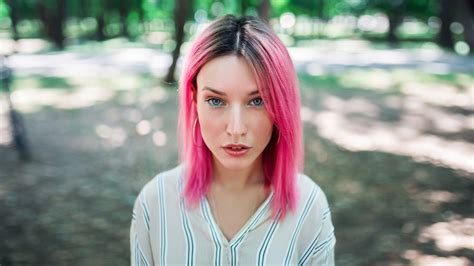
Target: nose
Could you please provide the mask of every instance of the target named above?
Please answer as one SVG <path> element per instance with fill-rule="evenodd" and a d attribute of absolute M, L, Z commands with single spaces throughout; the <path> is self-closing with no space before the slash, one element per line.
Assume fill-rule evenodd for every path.
<path fill-rule="evenodd" d="M 242 107 L 238 105 L 233 105 L 230 111 L 230 116 L 229 121 L 227 125 L 227 133 L 232 137 L 232 141 L 234 142 L 238 142 L 241 136 L 244 136 L 247 132 L 247 130 L 244 119 L 245 119 L 243 112 Z"/>

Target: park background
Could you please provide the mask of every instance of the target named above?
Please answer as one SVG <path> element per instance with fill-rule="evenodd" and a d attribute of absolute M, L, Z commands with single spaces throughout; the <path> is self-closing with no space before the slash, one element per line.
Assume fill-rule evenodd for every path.
<path fill-rule="evenodd" d="M 474 241 L 473 195 L 474 187 L 474 3 L 467 0 L 244 0 L 188 0 L 0 0 L 0 42 L 2 86 L 0 92 L 0 265 L 127 265 L 129 261 L 129 228 L 133 203 L 141 187 L 157 173 L 175 166 L 177 162 L 177 144 L 176 135 L 177 85 L 182 59 L 191 41 L 212 20 L 227 13 L 256 15 L 268 22 L 287 46 L 299 75 L 302 103 L 301 115 L 305 137 L 305 172 L 323 188 L 328 197 L 336 230 L 336 265 L 474 265 Z"/>

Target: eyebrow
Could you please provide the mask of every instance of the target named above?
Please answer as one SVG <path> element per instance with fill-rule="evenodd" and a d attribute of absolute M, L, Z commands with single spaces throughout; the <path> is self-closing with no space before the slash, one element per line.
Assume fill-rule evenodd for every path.
<path fill-rule="evenodd" d="M 207 86 L 206 86 L 201 90 L 206 90 L 216 93 L 216 94 L 226 96 L 226 93 L 216 90 Z M 256 90 L 251 92 L 247 95 L 251 96 L 254 95 L 259 94 L 259 92 L 260 91 Z"/>

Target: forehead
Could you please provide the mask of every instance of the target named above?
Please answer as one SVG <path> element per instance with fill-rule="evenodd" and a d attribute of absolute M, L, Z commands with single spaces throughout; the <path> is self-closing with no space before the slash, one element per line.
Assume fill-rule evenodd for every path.
<path fill-rule="evenodd" d="M 198 94 L 202 91 L 204 87 L 209 87 L 218 90 L 227 94 L 247 94 L 253 91 L 257 90 L 257 83 L 251 67 L 248 64 L 244 58 L 234 55 L 227 55 L 215 58 L 205 64 L 201 69 L 197 76 L 197 80 Z"/>

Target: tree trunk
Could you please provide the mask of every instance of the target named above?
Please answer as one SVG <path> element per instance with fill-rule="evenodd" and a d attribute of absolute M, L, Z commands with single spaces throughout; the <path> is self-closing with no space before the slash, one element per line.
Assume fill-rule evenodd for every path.
<path fill-rule="evenodd" d="M 57 0 L 56 4 L 56 10 L 52 11 L 53 10 L 47 8 L 43 1 L 38 1 L 37 6 L 39 13 L 39 17 L 43 24 L 44 32 L 45 37 L 54 43 L 57 48 L 62 49 L 64 48 L 64 44 L 65 38 L 63 31 L 65 21 L 66 17 L 66 5 L 65 0 Z"/>
<path fill-rule="evenodd" d="M 312 20 L 312 29 L 313 35 L 315 35 L 318 37 L 322 37 L 323 30 L 326 23 L 325 14 L 324 15 L 325 0 L 318 0 L 315 9 L 315 15 L 318 19 L 319 17 L 319 22 L 317 21 Z M 312 2 L 316 4 L 316 1 Z"/>
<path fill-rule="evenodd" d="M 458 21 L 462 24 L 464 29 L 463 33 L 464 37 L 464 41 L 469 45 L 470 51 L 469 49 L 470 54 L 474 54 L 474 4 L 466 0 L 459 0 L 461 1 L 456 1 L 457 5 L 456 19 Z"/>
<path fill-rule="evenodd" d="M 188 8 L 188 4 L 192 7 L 192 1 L 184 0 L 176 0 L 175 3 L 175 36 L 176 46 L 173 52 L 172 57 L 173 58 L 172 63 L 168 71 L 168 73 L 164 81 L 169 84 L 176 82 L 174 74 L 176 69 L 177 61 L 179 57 L 180 53 L 180 49 L 184 39 L 184 27 L 186 20 Z"/>
<path fill-rule="evenodd" d="M 80 9 L 79 14 L 80 18 L 84 18 L 87 17 L 88 13 L 86 0 L 79 0 Z"/>
<path fill-rule="evenodd" d="M 318 7 L 316 12 L 317 18 L 318 16 L 321 20 L 325 20 L 324 10 L 325 4 L 325 0 L 318 0 Z"/>
<path fill-rule="evenodd" d="M 270 10 L 270 1 L 268 0 L 262 0 L 260 5 L 258 8 L 258 14 L 261 19 L 267 23 L 269 22 Z"/>
<path fill-rule="evenodd" d="M 125 0 L 121 0 L 119 6 L 119 14 L 121 26 L 121 35 L 124 36 L 128 38 L 129 36 L 128 27 L 128 23 L 127 19 L 128 15 L 128 10 L 127 3 Z"/>
<path fill-rule="evenodd" d="M 453 49 L 454 45 L 453 37 L 451 33 L 450 26 L 453 21 L 453 17 L 454 11 L 452 3 L 450 0 L 440 0 L 440 15 L 439 15 L 441 22 L 441 26 L 438 37 L 438 44 L 443 47 L 451 49 Z"/>
<path fill-rule="evenodd" d="M 96 39 L 99 41 L 104 41 L 105 39 L 105 31 L 104 33 L 105 25 L 105 21 L 103 13 L 101 12 L 100 14 L 96 16 L 97 25 L 96 32 Z"/>
<path fill-rule="evenodd" d="M 39 18 L 43 26 L 42 28 L 43 34 L 46 39 L 50 39 L 50 33 L 48 17 L 48 13 L 45 5 L 43 1 L 44 0 L 39 0 L 37 3 L 37 8 L 39 16 Z"/>
<path fill-rule="evenodd" d="M 140 30 L 140 34 L 147 34 L 148 32 L 146 27 L 145 16 L 145 12 L 142 5 L 139 5 L 137 12 L 138 12 L 139 18 L 139 22 L 141 26 Z"/>
<path fill-rule="evenodd" d="M 19 40 L 19 36 L 17 28 L 18 18 L 18 14 L 17 5 L 15 0 L 7 0 L 7 4 L 10 8 L 10 18 L 12 26 L 12 36 L 15 41 Z"/>
<path fill-rule="evenodd" d="M 95 3 L 92 14 L 95 16 L 96 23 L 97 23 L 95 35 L 97 41 L 104 41 L 106 38 L 105 30 L 106 24 L 105 17 L 106 5 L 105 0 L 99 0 L 95 2 Z M 84 1 L 86 0 L 81 0 Z"/>
<path fill-rule="evenodd" d="M 387 37 L 387 41 L 391 44 L 395 44 L 399 42 L 398 38 L 395 33 L 396 30 L 401 23 L 403 19 L 403 18 L 401 15 L 392 13 L 393 14 L 388 14 L 389 26 Z"/>
<path fill-rule="evenodd" d="M 64 26 L 66 17 L 66 4 L 65 0 L 57 0 L 57 11 L 52 17 L 50 26 L 52 29 L 52 36 L 51 36 L 53 41 L 58 48 L 62 49 L 64 48 L 64 44 L 65 38 L 63 31 Z"/>

